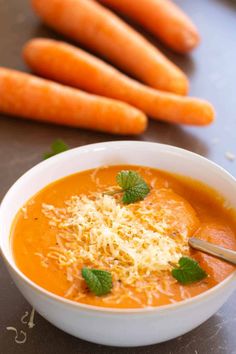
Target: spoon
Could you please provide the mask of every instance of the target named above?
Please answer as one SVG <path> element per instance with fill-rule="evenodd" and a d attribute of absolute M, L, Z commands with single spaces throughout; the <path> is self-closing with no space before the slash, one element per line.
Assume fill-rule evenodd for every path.
<path fill-rule="evenodd" d="M 200 239 L 193 237 L 189 239 L 189 245 L 193 248 L 209 254 L 233 264 L 236 265 L 236 251 L 231 250 Z"/>

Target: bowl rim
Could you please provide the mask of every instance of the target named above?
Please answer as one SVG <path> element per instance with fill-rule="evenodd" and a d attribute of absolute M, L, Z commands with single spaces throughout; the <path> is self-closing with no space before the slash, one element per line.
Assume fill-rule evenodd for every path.
<path fill-rule="evenodd" d="M 26 276 L 18 267 L 15 262 L 12 254 L 8 257 L 5 253 L 1 236 L 0 239 L 0 251 L 5 262 L 10 270 L 14 272 L 24 283 L 35 291 L 53 301 L 57 301 L 68 306 L 73 307 L 78 310 L 82 310 L 97 313 L 113 313 L 125 315 L 126 314 L 137 314 L 160 313 L 171 310 L 178 309 L 191 305 L 205 299 L 221 289 L 236 279 L 236 270 L 221 282 L 209 289 L 195 296 L 178 302 L 160 306 L 148 306 L 140 308 L 123 308 L 105 307 L 86 304 L 67 299 L 59 295 L 53 293 L 40 286 Z M 7 204 L 8 196 L 13 193 L 15 188 L 27 177 L 42 167 L 48 166 L 60 161 L 64 156 L 80 151 L 91 149 L 89 153 L 94 153 L 93 149 L 107 147 L 111 145 L 143 145 L 166 149 L 168 151 L 176 152 L 196 158 L 200 161 L 203 161 L 216 169 L 230 180 L 236 184 L 236 179 L 227 171 L 225 169 L 214 162 L 200 155 L 185 149 L 166 144 L 162 144 L 154 142 L 121 140 L 122 141 L 109 141 L 85 145 L 74 148 L 52 157 L 37 164 L 28 170 L 16 180 L 3 197 L 0 207 L 0 221 L 2 217 L 2 210 Z M 59 180 L 63 177 L 57 179 Z"/>

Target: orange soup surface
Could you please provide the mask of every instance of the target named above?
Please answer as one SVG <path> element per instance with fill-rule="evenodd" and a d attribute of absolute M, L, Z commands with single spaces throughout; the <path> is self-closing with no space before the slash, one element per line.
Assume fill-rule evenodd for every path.
<path fill-rule="evenodd" d="M 233 211 L 226 207 L 223 199 L 213 190 L 197 181 L 151 168 L 127 165 L 107 166 L 70 175 L 47 186 L 28 201 L 18 213 L 12 227 L 11 238 L 15 262 L 21 271 L 36 284 L 55 294 L 77 302 L 105 307 L 122 308 L 137 308 L 149 306 L 159 306 L 177 302 L 197 295 L 216 285 L 234 271 L 234 267 L 215 258 L 189 248 L 188 238 L 194 236 L 236 250 L 236 225 Z M 120 170 L 136 170 L 150 186 L 150 193 L 141 201 L 129 204 L 123 204 L 120 192 L 113 194 L 113 190 L 117 188 L 116 177 Z M 171 272 L 182 256 L 194 258 L 207 274 L 206 278 L 188 285 L 181 284 L 173 277 Z M 109 271 L 112 276 L 112 290 L 107 295 L 97 296 L 90 291 L 81 273 L 83 267 Z"/>

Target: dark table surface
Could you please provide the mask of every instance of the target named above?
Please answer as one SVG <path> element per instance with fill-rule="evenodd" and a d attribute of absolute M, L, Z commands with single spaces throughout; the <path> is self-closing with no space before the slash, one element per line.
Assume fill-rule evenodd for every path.
<path fill-rule="evenodd" d="M 203 40 L 201 46 L 190 57 L 183 57 L 166 52 L 189 75 L 191 82 L 191 94 L 201 96 L 211 101 L 215 106 L 217 113 L 217 122 L 209 128 L 185 128 L 154 122 L 150 123 L 149 130 L 138 139 L 145 141 L 151 141 L 170 144 L 190 150 L 205 156 L 218 163 L 236 176 L 236 161 L 229 161 L 226 157 L 228 151 L 236 155 L 236 68 L 236 2 L 228 0 L 178 0 L 177 2 L 191 15 L 201 32 Z M 234 294 L 218 313 L 204 324 L 186 335 L 171 341 L 154 346 L 139 348 L 114 348 L 95 345 L 72 337 L 57 329 L 37 314 L 35 318 L 36 324 L 33 329 L 29 329 L 21 323 L 20 319 L 25 312 L 31 310 L 30 306 L 24 299 L 14 285 L 0 259 L 0 354 L 22 353 L 27 354 L 70 353 L 85 354 L 89 353 L 156 354 L 231 354 L 236 353 L 236 299 Z M 115 136 L 82 130 L 60 127 L 15 119 L 0 116 L 0 199 L 16 179 L 31 167 L 41 161 L 43 153 L 48 150 L 50 143 L 57 138 L 62 138 L 72 147 L 98 142 L 121 139 Z M 23 70 L 27 70 L 21 58 L 21 47 L 29 39 L 36 36 L 57 37 L 54 33 L 42 25 L 32 12 L 27 0 L 0 0 L 0 65 Z M 19 330 L 27 331 L 27 343 L 19 345 L 14 342 L 14 333 L 6 330 L 6 326 L 14 326 Z"/>

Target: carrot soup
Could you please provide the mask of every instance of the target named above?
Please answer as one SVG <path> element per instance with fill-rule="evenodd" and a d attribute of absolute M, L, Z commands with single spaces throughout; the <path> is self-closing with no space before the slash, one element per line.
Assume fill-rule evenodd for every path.
<path fill-rule="evenodd" d="M 137 308 L 170 304 L 195 296 L 215 286 L 233 272 L 235 268 L 225 262 L 190 248 L 187 239 L 194 236 L 225 247 L 236 250 L 236 225 L 234 211 L 228 208 L 222 197 L 209 187 L 195 180 L 152 168 L 129 165 L 104 166 L 70 175 L 47 186 L 28 201 L 17 214 L 12 227 L 11 235 L 13 254 L 16 265 L 29 279 L 50 292 L 71 300 L 86 304 L 116 308 Z"/>

